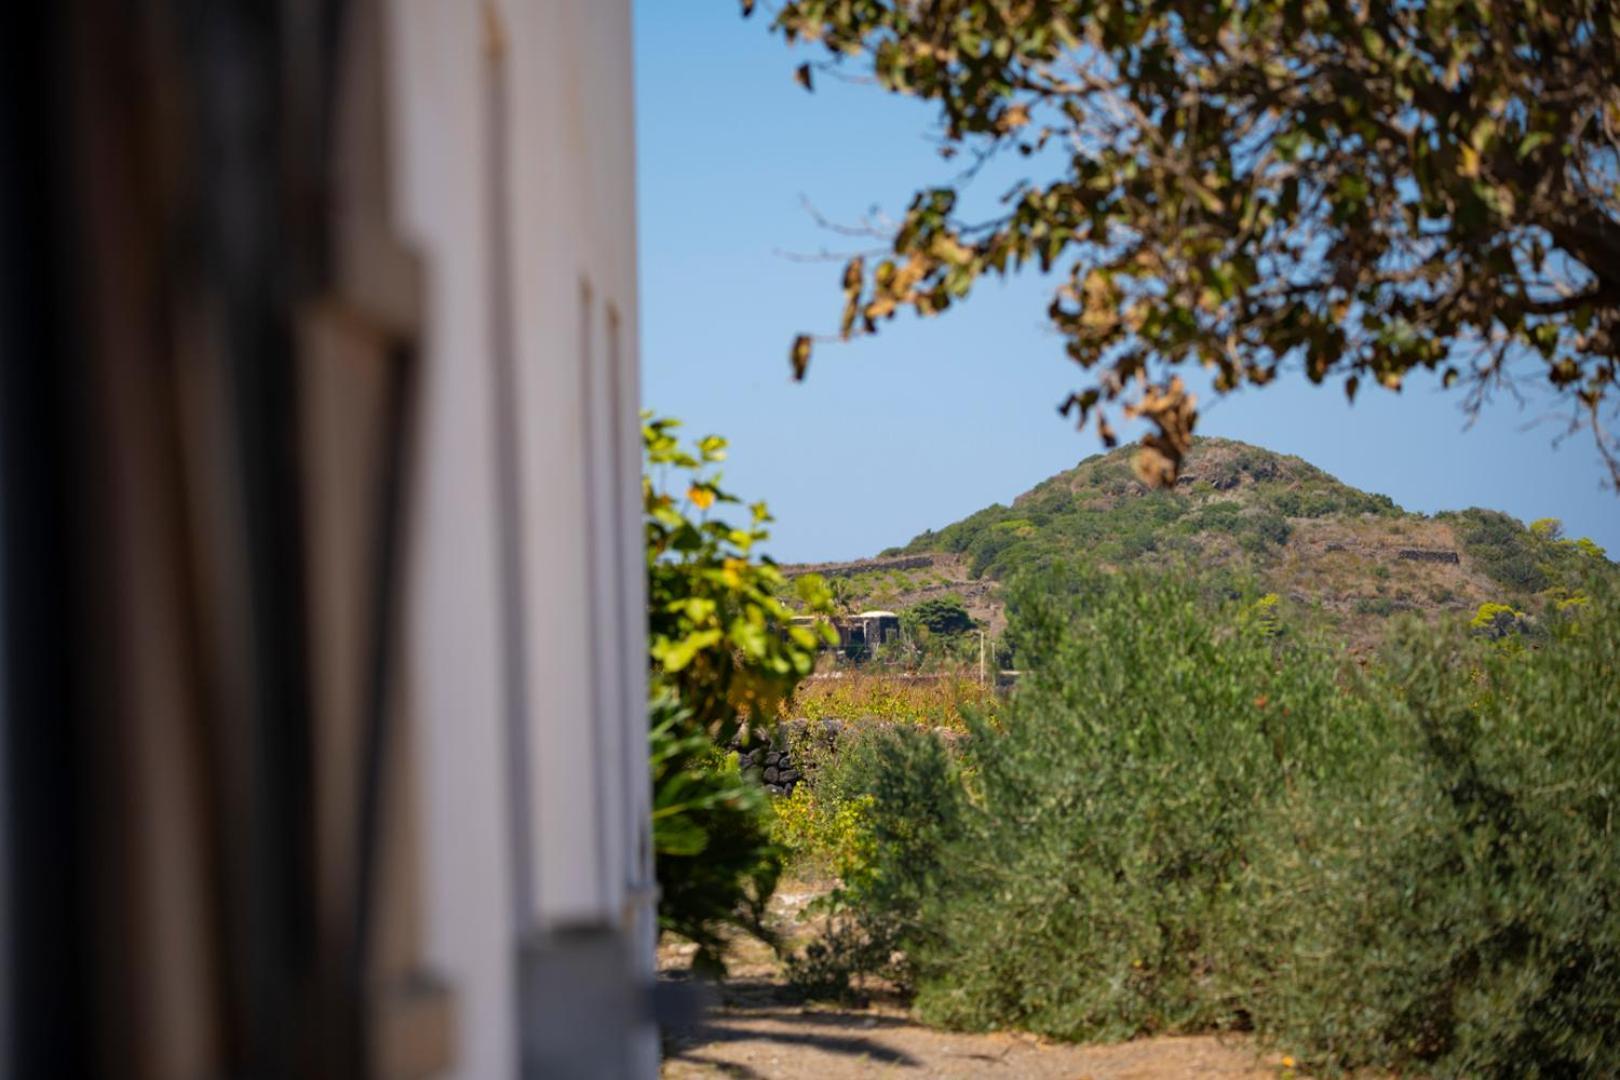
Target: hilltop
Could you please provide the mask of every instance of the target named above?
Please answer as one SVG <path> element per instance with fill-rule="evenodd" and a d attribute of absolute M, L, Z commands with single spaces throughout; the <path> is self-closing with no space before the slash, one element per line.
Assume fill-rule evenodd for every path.
<path fill-rule="evenodd" d="M 1173 491 L 1150 490 L 1135 477 L 1129 447 L 1096 455 L 1042 482 L 1004 506 L 998 503 L 869 560 L 785 567 L 790 574 L 816 571 L 835 580 L 848 605 L 902 609 L 934 597 L 957 597 L 974 617 L 998 631 L 1003 623 L 1000 585 L 1019 573 L 1053 563 L 1084 561 L 1108 567 L 1190 568 L 1217 584 L 1252 585 L 1278 595 L 1289 618 L 1341 630 L 1352 642 L 1375 640 L 1386 618 L 1400 612 L 1470 619 L 1484 602 L 1502 603 L 1533 615 L 1562 600 L 1583 568 L 1615 568 L 1591 542 L 1564 540 L 1552 521 L 1528 526 L 1501 512 L 1475 508 L 1429 516 L 1405 511 L 1386 496 L 1357 490 L 1301 459 L 1229 439 L 1198 438 Z"/>

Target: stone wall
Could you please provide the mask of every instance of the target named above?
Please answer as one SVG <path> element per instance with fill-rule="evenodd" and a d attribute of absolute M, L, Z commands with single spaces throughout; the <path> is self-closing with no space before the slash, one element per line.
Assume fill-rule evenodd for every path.
<path fill-rule="evenodd" d="M 757 773 L 768 792 L 774 795 L 790 795 L 797 784 L 804 780 L 801 771 L 794 767 L 788 747 L 773 744 L 757 746 L 747 751 L 739 751 L 740 764 L 745 773 Z"/>
<path fill-rule="evenodd" d="M 1417 549 L 1410 548 L 1398 550 L 1397 557 L 1403 560 L 1452 564 L 1460 564 L 1460 559 L 1458 553 L 1450 550 L 1434 549 Z"/>
<path fill-rule="evenodd" d="M 783 574 L 790 578 L 809 573 L 817 573 L 828 578 L 848 577 L 867 572 L 902 571 L 934 567 L 935 556 L 930 554 L 916 555 L 838 563 L 788 564 L 780 567 Z"/>
<path fill-rule="evenodd" d="M 771 795 L 789 796 L 796 786 L 807 781 L 802 762 L 795 760 L 793 746 L 805 746 L 805 741 L 813 739 L 820 744 L 817 751 L 830 755 L 834 750 L 843 726 L 836 720 L 813 721 L 800 718 L 787 721 L 780 726 L 769 744 L 760 744 L 743 751 L 734 739 L 732 749 L 739 754 L 739 764 L 744 773 L 756 775 Z"/>
<path fill-rule="evenodd" d="M 1393 551 L 1396 560 L 1437 563 L 1455 565 L 1460 564 L 1460 556 L 1456 551 L 1448 549 L 1424 548 L 1400 548 Z M 1320 549 L 1326 553 L 1349 552 L 1382 561 L 1389 557 L 1390 549 L 1380 545 L 1368 545 L 1335 541 L 1328 541 Z"/>

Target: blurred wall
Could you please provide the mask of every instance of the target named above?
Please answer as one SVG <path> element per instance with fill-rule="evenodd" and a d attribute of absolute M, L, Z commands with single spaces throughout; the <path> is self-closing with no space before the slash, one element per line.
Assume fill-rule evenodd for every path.
<path fill-rule="evenodd" d="M 608 1010 L 572 1034 L 596 1046 L 605 1075 L 652 1075 L 657 1050 L 634 987 L 651 982 L 654 927 L 645 745 L 644 605 L 640 523 L 636 281 L 628 0 L 525 0 L 485 4 L 395 0 L 389 6 L 400 226 L 426 266 L 417 477 L 409 582 L 408 698 L 419 742 L 426 961 L 453 985 L 458 1006 L 457 1076 L 511 1076 L 522 1036 L 540 1034 L 533 1053 L 569 1062 L 568 1021 L 548 984 L 562 979 L 581 1008 Z M 638 1035 L 611 1030 L 614 1009 Z"/>

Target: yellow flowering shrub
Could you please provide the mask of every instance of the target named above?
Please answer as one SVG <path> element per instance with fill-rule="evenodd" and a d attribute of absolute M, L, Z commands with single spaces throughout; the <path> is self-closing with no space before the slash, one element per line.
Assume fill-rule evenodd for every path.
<path fill-rule="evenodd" d="M 845 800 L 836 800 L 818 796 L 808 785 L 799 784 L 791 795 L 773 801 L 772 839 L 788 853 L 788 862 L 803 871 L 835 875 L 846 885 L 857 885 L 870 875 L 876 851 L 871 826 L 872 797 L 864 795 Z"/>

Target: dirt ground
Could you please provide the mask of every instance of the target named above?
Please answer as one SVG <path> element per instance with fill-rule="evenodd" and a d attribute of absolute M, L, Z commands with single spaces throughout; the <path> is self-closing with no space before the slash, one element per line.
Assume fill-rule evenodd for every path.
<path fill-rule="evenodd" d="M 878 1002 L 863 1008 L 842 1008 L 803 1003 L 791 991 L 772 952 L 757 943 L 739 940 L 728 957 L 729 977 L 702 1018 L 674 1027 L 666 1039 L 664 1080 L 723 1078 L 749 1080 L 843 1080 L 860 1077 L 950 1078 L 997 1077 L 1012 1080 L 1137 1080 L 1186 1077 L 1229 1080 L 1294 1076 L 1280 1055 L 1263 1055 L 1243 1036 L 1160 1037 L 1113 1045 L 1076 1046 L 1010 1033 L 969 1034 L 940 1031 L 915 1023 L 897 1004 Z M 661 978 L 681 982 L 691 946 L 667 942 L 660 951 Z M 784 929 L 790 929 L 815 890 L 787 888 L 775 902 Z"/>

